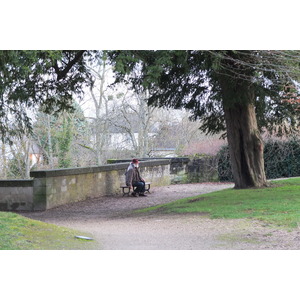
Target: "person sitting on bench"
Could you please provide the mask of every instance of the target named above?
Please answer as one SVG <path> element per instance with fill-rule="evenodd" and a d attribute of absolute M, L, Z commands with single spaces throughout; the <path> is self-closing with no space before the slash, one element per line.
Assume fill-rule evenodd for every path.
<path fill-rule="evenodd" d="M 126 180 L 126 185 L 130 187 L 133 191 L 132 196 L 137 197 L 138 195 L 141 196 L 148 196 L 146 195 L 145 194 L 145 181 L 140 175 L 140 173 L 138 169 L 139 165 L 139 161 L 137 159 L 133 159 L 128 168 L 125 174 Z"/>

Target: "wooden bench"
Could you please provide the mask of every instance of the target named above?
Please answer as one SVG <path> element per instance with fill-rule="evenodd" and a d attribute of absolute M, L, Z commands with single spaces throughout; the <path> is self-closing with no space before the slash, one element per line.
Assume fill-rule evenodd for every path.
<path fill-rule="evenodd" d="M 123 196 L 128 195 L 126 196 L 130 196 L 131 189 L 132 188 L 126 185 L 121 185 L 120 188 L 122 188 Z M 151 193 L 150 192 L 150 188 L 151 182 L 146 182 L 145 185 L 145 192 Z"/>

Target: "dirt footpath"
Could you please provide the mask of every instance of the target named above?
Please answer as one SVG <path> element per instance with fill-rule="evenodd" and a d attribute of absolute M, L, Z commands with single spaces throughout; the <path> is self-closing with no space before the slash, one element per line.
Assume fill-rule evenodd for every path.
<path fill-rule="evenodd" d="M 247 249 L 251 250 L 256 249 L 276 250 L 283 249 L 300 249 L 300 233 L 297 229 L 291 232 L 276 227 L 272 227 L 255 220 L 234 220 L 212 219 L 200 214 L 172 215 L 155 215 L 139 217 L 128 217 L 128 213 L 135 209 L 153 206 L 174 201 L 185 197 L 192 196 L 232 187 L 233 184 L 207 183 L 199 184 L 185 184 L 151 188 L 151 193 L 146 197 L 105 197 L 62 206 L 42 212 L 21 213 L 26 217 L 58 225 L 76 229 L 86 232 L 98 242 L 99 249 L 110 250 L 136 249 L 151 250 L 196 250 Z"/>

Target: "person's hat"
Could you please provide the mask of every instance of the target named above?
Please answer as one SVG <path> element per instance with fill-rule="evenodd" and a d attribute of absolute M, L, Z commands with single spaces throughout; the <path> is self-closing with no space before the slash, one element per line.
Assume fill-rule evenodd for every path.
<path fill-rule="evenodd" d="M 132 163 L 137 164 L 135 163 L 139 163 L 138 159 L 134 159 L 133 158 Z"/>

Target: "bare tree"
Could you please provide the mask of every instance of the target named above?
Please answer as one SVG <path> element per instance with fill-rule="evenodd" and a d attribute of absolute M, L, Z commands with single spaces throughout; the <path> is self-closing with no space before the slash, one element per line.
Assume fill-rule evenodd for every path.
<path fill-rule="evenodd" d="M 10 159 L 10 165 L 9 170 L 8 170 L 10 174 L 8 177 L 13 178 L 22 178 L 26 179 L 30 178 L 31 161 L 30 160 L 30 151 L 32 144 L 30 139 L 25 136 L 27 135 L 24 135 L 20 137 L 15 137 L 13 143 L 9 144 L 10 154 L 12 157 L 12 159 Z"/>
<path fill-rule="evenodd" d="M 127 141 L 127 143 L 133 150 L 135 156 L 144 157 L 148 154 L 149 150 L 149 143 L 151 135 L 151 131 L 152 119 L 156 108 L 148 106 L 146 102 L 148 97 L 147 93 L 140 94 L 136 94 L 131 92 L 127 90 L 124 94 L 119 95 L 120 100 L 114 102 L 114 109 L 113 109 L 115 117 L 112 119 L 110 121 L 113 126 L 118 129 L 118 131 L 123 133 L 124 137 L 123 143 Z"/>
<path fill-rule="evenodd" d="M 87 117 L 92 120 L 93 131 L 95 138 L 94 145 L 90 149 L 95 153 L 96 157 L 96 161 L 98 165 L 102 164 L 106 161 L 107 157 L 107 150 L 110 142 L 109 129 L 109 122 L 108 118 L 109 114 L 109 102 L 111 99 L 109 96 L 108 90 L 109 90 L 107 77 L 111 71 L 111 67 L 107 64 L 107 60 L 105 51 L 99 53 L 96 58 L 94 64 L 88 67 L 92 75 L 90 78 L 89 94 L 90 94 L 93 105 L 93 110 L 94 116 Z"/>

